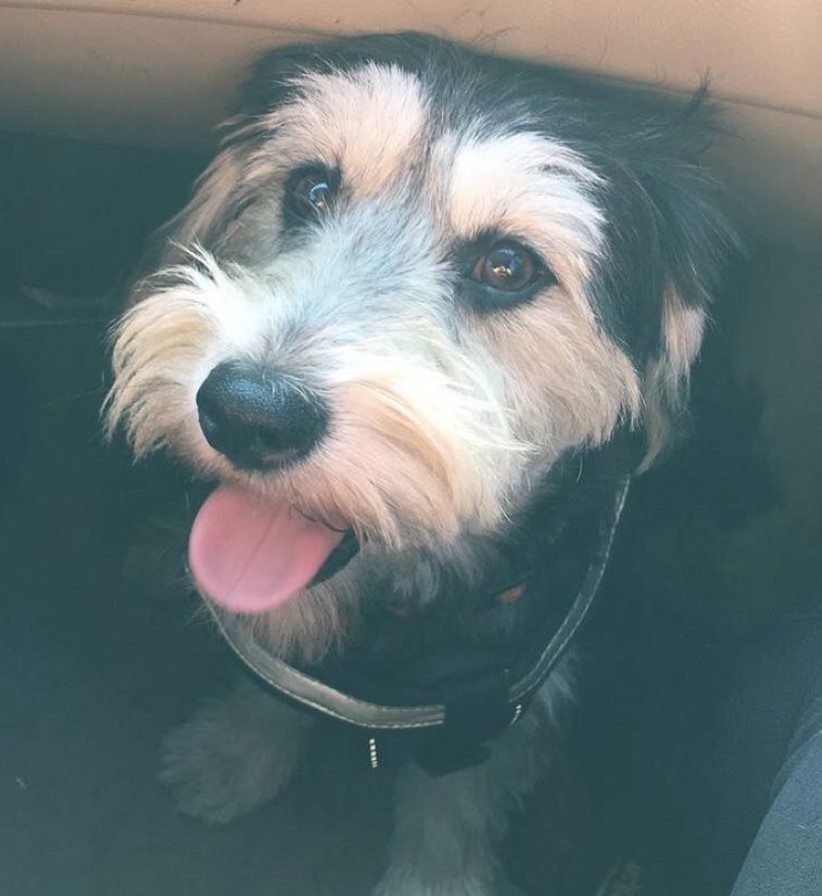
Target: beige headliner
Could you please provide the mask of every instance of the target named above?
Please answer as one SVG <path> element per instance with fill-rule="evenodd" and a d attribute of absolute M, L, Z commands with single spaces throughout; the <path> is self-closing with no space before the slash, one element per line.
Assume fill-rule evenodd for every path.
<path fill-rule="evenodd" d="M 203 145 L 249 60 L 263 49 L 307 35 L 410 28 L 451 35 L 484 47 L 680 90 L 691 90 L 705 71 L 710 70 L 715 94 L 727 101 L 738 137 L 726 143 L 717 154 L 733 186 L 743 194 L 768 237 L 817 244 L 822 228 L 822 4 L 817 0 L 507 0 L 480 0 L 473 4 L 451 0 L 175 0 L 105 0 L 87 5 L 67 0 L 0 2 L 0 126 L 108 140 L 167 145 Z"/>

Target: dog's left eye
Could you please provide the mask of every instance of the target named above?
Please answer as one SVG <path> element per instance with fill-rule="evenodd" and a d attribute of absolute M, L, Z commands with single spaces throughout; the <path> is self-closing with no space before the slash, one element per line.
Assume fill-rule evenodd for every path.
<path fill-rule="evenodd" d="M 468 275 L 469 279 L 485 288 L 486 292 L 506 297 L 515 300 L 528 298 L 549 281 L 555 282 L 553 275 L 541 259 L 531 249 L 512 239 L 503 239 L 494 243 L 476 259 Z"/>
<path fill-rule="evenodd" d="M 338 187 L 338 175 L 321 166 L 312 166 L 295 171 L 286 187 L 286 209 L 290 217 L 299 220 L 304 220 L 321 217 L 329 211 Z"/>

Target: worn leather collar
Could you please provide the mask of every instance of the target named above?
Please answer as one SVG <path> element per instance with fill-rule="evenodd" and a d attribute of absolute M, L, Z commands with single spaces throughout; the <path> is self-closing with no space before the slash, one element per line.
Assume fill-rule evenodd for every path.
<path fill-rule="evenodd" d="M 269 654 L 254 637 L 249 628 L 207 603 L 222 636 L 239 659 L 257 679 L 281 696 L 329 718 L 366 730 L 373 735 L 368 740 L 371 765 L 376 768 L 377 734 L 381 732 L 415 731 L 444 728 L 464 715 L 461 707 L 478 702 L 482 716 L 495 715 L 500 720 L 496 727 L 501 728 L 519 718 L 535 693 L 567 651 L 594 600 L 605 571 L 630 484 L 630 476 L 618 480 L 603 512 L 589 554 L 589 561 L 579 589 L 564 617 L 525 671 L 510 680 L 510 669 L 501 669 L 496 681 L 486 684 L 484 693 L 474 692 L 469 700 L 464 699 L 464 693 L 472 691 L 470 685 L 452 700 L 424 702 L 414 705 L 366 700 L 346 692 L 314 672 L 309 673 Z M 492 690 L 498 694 L 496 712 L 490 713 L 489 698 Z M 482 730 L 476 734 L 481 740 L 493 735 L 493 731 Z"/>

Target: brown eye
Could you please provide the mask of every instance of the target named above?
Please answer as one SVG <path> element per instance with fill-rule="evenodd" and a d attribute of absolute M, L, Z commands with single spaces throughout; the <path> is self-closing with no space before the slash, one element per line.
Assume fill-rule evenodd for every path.
<path fill-rule="evenodd" d="M 502 240 L 492 245 L 476 262 L 471 274 L 474 280 L 496 291 L 507 293 L 519 293 L 536 284 L 545 272 L 544 266 L 531 250 L 512 240 Z"/>
<path fill-rule="evenodd" d="M 290 179 L 286 189 L 286 213 L 293 220 L 308 220 L 321 217 L 330 210 L 338 187 L 338 174 L 320 166 L 297 170 Z"/>

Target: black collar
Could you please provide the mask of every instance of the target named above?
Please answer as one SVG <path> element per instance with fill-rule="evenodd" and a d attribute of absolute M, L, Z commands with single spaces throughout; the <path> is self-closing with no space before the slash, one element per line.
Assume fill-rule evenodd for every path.
<path fill-rule="evenodd" d="M 591 607 L 604 574 L 630 484 L 630 477 L 622 477 L 605 489 L 586 539 L 585 561 L 559 623 L 542 632 L 524 648 L 517 662 L 475 674 L 467 674 L 427 687 L 386 694 L 372 682 L 352 675 L 342 664 L 301 669 L 269 654 L 254 638 L 249 629 L 209 605 L 222 636 L 247 669 L 280 697 L 358 730 L 364 741 L 367 760 L 372 769 L 412 757 L 435 775 L 479 762 L 486 754 L 485 743 L 520 718 L 534 695 L 564 655 Z M 491 599 L 503 603 L 540 582 L 510 581 L 491 594 Z"/>

